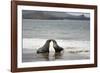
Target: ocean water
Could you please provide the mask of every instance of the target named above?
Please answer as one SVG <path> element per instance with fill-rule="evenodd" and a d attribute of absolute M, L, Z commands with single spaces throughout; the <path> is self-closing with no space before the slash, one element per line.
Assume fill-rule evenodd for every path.
<path fill-rule="evenodd" d="M 22 62 L 28 62 L 43 61 L 47 61 L 64 60 L 77 60 L 90 59 L 90 24 L 89 20 L 39 20 L 27 19 L 23 19 L 22 24 L 23 22 L 23 30 L 22 28 L 23 32 L 23 41 L 22 58 Z M 42 54 L 38 54 L 36 53 L 37 49 L 43 46 L 47 39 L 55 39 L 57 41 L 58 45 L 62 47 L 63 49 L 64 47 L 64 49 L 63 53 L 55 53 L 54 49 L 51 43 L 50 46 L 50 53 L 48 54 L 49 53 Z"/>
<path fill-rule="evenodd" d="M 69 40 L 90 40 L 90 24 L 89 20 L 39 20 L 27 19 L 23 19 L 23 38 L 34 38 L 49 39 L 54 39 Z"/>

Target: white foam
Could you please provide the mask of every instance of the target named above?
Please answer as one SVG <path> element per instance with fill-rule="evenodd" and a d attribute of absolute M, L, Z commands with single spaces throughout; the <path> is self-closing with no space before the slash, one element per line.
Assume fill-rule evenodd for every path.
<path fill-rule="evenodd" d="M 38 39 L 28 38 L 24 38 L 23 41 L 23 48 L 30 49 L 36 49 L 42 46 L 43 46 L 43 45 L 47 39 Z"/>

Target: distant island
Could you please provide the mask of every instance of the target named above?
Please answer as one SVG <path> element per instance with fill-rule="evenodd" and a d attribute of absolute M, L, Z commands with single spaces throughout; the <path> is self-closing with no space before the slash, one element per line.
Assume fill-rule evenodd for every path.
<path fill-rule="evenodd" d="M 86 17 L 84 14 L 80 15 L 75 16 L 77 15 L 73 15 L 63 12 L 51 12 L 43 11 L 45 12 L 41 11 L 29 11 L 31 12 L 25 11 L 27 12 L 24 11 L 22 15 L 22 18 L 25 19 L 34 19 L 47 20 L 63 20 L 67 19 L 72 20 L 90 20 L 90 17 Z"/>

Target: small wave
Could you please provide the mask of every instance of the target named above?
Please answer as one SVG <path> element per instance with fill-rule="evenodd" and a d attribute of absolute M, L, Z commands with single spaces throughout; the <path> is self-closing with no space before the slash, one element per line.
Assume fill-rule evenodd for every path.
<path fill-rule="evenodd" d="M 91 51 L 87 50 L 78 50 L 76 51 L 68 51 L 68 53 L 78 53 L 76 54 L 81 53 L 89 53 Z"/>

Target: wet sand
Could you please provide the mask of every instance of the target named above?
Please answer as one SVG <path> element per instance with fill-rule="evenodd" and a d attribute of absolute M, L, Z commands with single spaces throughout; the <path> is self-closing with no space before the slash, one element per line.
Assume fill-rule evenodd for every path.
<path fill-rule="evenodd" d="M 34 49 L 28 49 L 24 48 L 22 55 L 22 62 L 30 62 L 43 61 L 50 61 L 63 60 L 84 60 L 82 59 L 86 60 L 84 59 L 90 59 L 89 54 L 89 50 L 72 50 L 72 48 L 71 46 L 68 50 L 68 48 L 63 51 L 60 53 L 55 53 L 54 51 L 50 51 L 50 53 L 45 53 L 37 54 L 36 51 L 38 50 Z"/>

